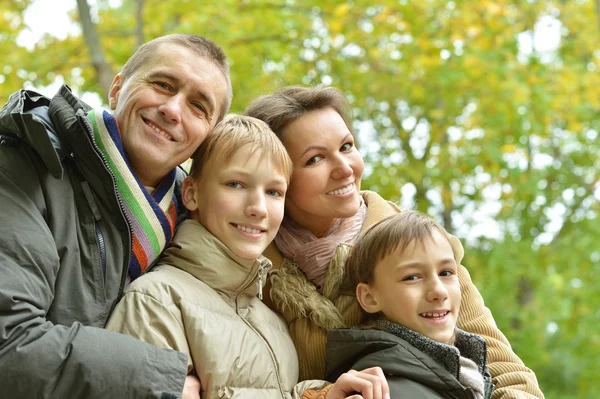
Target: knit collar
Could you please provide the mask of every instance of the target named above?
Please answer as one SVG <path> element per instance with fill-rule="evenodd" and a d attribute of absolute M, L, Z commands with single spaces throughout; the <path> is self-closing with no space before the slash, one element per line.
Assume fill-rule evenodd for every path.
<path fill-rule="evenodd" d="M 374 323 L 377 328 L 390 333 L 402 339 L 430 357 L 442 366 L 458 380 L 460 368 L 459 359 L 462 356 L 472 360 L 477 366 L 481 374 L 485 374 L 485 369 L 487 353 L 485 340 L 477 335 L 466 332 L 457 328 L 455 330 L 455 345 L 450 345 L 432 340 L 421 334 L 403 326 L 383 319 L 379 319 Z"/>
<path fill-rule="evenodd" d="M 160 263 L 174 266 L 193 275 L 193 276 L 221 294 L 234 299 L 238 297 L 248 300 L 257 296 L 259 292 L 259 272 L 264 274 L 263 283 L 266 282 L 266 272 L 271 268 L 271 262 L 263 256 L 253 260 L 243 259 L 232 252 L 229 248 L 213 235 L 196 220 L 188 219 L 182 223 L 170 245 L 165 251 Z"/>

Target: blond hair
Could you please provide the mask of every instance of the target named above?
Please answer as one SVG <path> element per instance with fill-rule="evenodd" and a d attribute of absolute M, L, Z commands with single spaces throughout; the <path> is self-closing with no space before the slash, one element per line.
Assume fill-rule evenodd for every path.
<path fill-rule="evenodd" d="M 276 135 L 281 139 L 284 129 L 291 123 L 308 112 L 327 108 L 331 108 L 341 116 L 350 132 L 354 135 L 350 120 L 351 107 L 341 91 L 333 87 L 313 87 L 287 86 L 271 94 L 261 96 L 251 102 L 243 114 L 251 116 L 266 122 Z"/>
<path fill-rule="evenodd" d="M 262 151 L 262 156 L 267 157 L 286 178 L 288 184 L 293 170 L 293 164 L 283 144 L 263 121 L 247 116 L 230 114 L 217 124 L 212 132 L 201 144 L 192 157 L 192 164 L 190 172 L 190 176 L 195 179 L 200 177 L 207 163 L 213 159 L 225 163 L 229 162 L 236 152 L 243 147 L 250 146 L 249 156 L 257 151 Z"/>
<path fill-rule="evenodd" d="M 382 259 L 397 250 L 404 251 L 411 242 L 415 241 L 421 245 L 425 245 L 425 241 L 432 238 L 434 231 L 438 231 L 447 238 L 452 248 L 455 260 L 459 264 L 463 255 L 462 247 L 456 238 L 448 233 L 441 225 L 431 218 L 417 211 L 404 211 L 384 219 L 374 225 L 359 237 L 352 250 L 346 265 L 348 276 L 354 288 L 360 283 L 372 284 L 374 277 L 374 269 Z"/>
<path fill-rule="evenodd" d="M 233 93 L 231 84 L 229 67 L 227 61 L 227 57 L 222 48 L 211 40 L 198 35 L 186 34 L 171 34 L 156 38 L 141 45 L 125 64 L 120 71 L 121 76 L 124 82 L 129 78 L 144 64 L 148 62 L 156 53 L 162 44 L 173 44 L 180 45 L 194 51 L 199 55 L 206 58 L 215 64 L 223 74 L 226 81 L 227 91 L 226 96 L 221 105 L 221 111 L 218 117 L 217 122 L 221 121 L 228 111 L 231 105 Z"/>

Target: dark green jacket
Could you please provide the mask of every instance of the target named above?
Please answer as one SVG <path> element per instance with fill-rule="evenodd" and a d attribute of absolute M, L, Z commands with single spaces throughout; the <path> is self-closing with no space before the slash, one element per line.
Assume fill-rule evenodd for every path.
<path fill-rule="evenodd" d="M 387 379 L 392 399 L 473 399 L 474 395 L 471 388 L 464 388 L 458 380 L 460 370 L 458 348 L 462 356 L 468 357 L 476 363 L 484 376 L 485 398 L 490 398 L 493 389 L 491 378 L 485 366 L 486 356 L 485 340 L 476 335 L 457 330 L 456 347 L 440 344 L 404 327 L 395 325 L 405 330 L 399 334 L 373 329 L 337 329 L 328 331 L 326 370 L 326 379 L 333 382 L 343 373 L 351 369 L 360 370 L 377 366 L 381 367 Z"/>
<path fill-rule="evenodd" d="M 124 287 L 131 247 L 129 230 L 119 205 L 113 180 L 91 143 L 88 134 L 90 127 L 85 116 L 89 107 L 76 98 L 65 85 L 52 100 L 31 91 L 23 90 L 12 95 L 0 114 L 0 398 L 174 398 L 180 396 L 187 370 L 186 355 L 170 350 L 164 350 L 103 328 Z"/>

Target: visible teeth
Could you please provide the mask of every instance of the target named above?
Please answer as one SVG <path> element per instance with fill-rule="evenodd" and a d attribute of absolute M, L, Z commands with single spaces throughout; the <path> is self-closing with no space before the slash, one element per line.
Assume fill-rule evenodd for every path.
<path fill-rule="evenodd" d="M 245 232 L 253 234 L 257 234 L 261 232 L 261 230 L 251 228 L 239 225 L 236 225 L 236 228 Z"/>
<path fill-rule="evenodd" d="M 162 136 L 171 141 L 173 141 L 172 137 L 162 130 L 158 128 L 158 127 L 149 122 L 148 121 L 148 125 L 154 130 Z"/>
<path fill-rule="evenodd" d="M 447 312 L 443 313 L 422 313 L 421 315 L 425 317 L 442 317 L 449 313 Z"/>
<path fill-rule="evenodd" d="M 355 185 L 351 184 L 350 185 L 344 188 L 331 191 L 326 194 L 331 195 L 341 195 L 350 192 L 352 189 L 353 191 L 354 186 Z"/>

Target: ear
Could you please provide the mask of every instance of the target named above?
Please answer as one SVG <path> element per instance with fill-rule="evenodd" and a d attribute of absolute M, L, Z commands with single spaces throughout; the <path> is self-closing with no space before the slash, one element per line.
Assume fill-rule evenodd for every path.
<path fill-rule="evenodd" d="M 194 183 L 194 179 L 190 176 L 189 176 L 184 179 L 182 186 L 182 200 L 184 205 L 188 210 L 192 212 L 198 210 L 198 204 L 196 200 L 196 191 Z"/>
<path fill-rule="evenodd" d="M 117 74 L 114 78 L 109 91 L 109 106 L 111 110 L 115 110 L 118 102 L 118 96 L 120 91 L 122 87 L 122 83 L 121 75 Z"/>
<path fill-rule="evenodd" d="M 363 283 L 358 283 L 356 290 L 356 297 L 359 303 L 365 312 L 373 314 L 373 313 L 377 313 L 381 310 L 379 305 L 373 292 L 369 284 Z"/>

